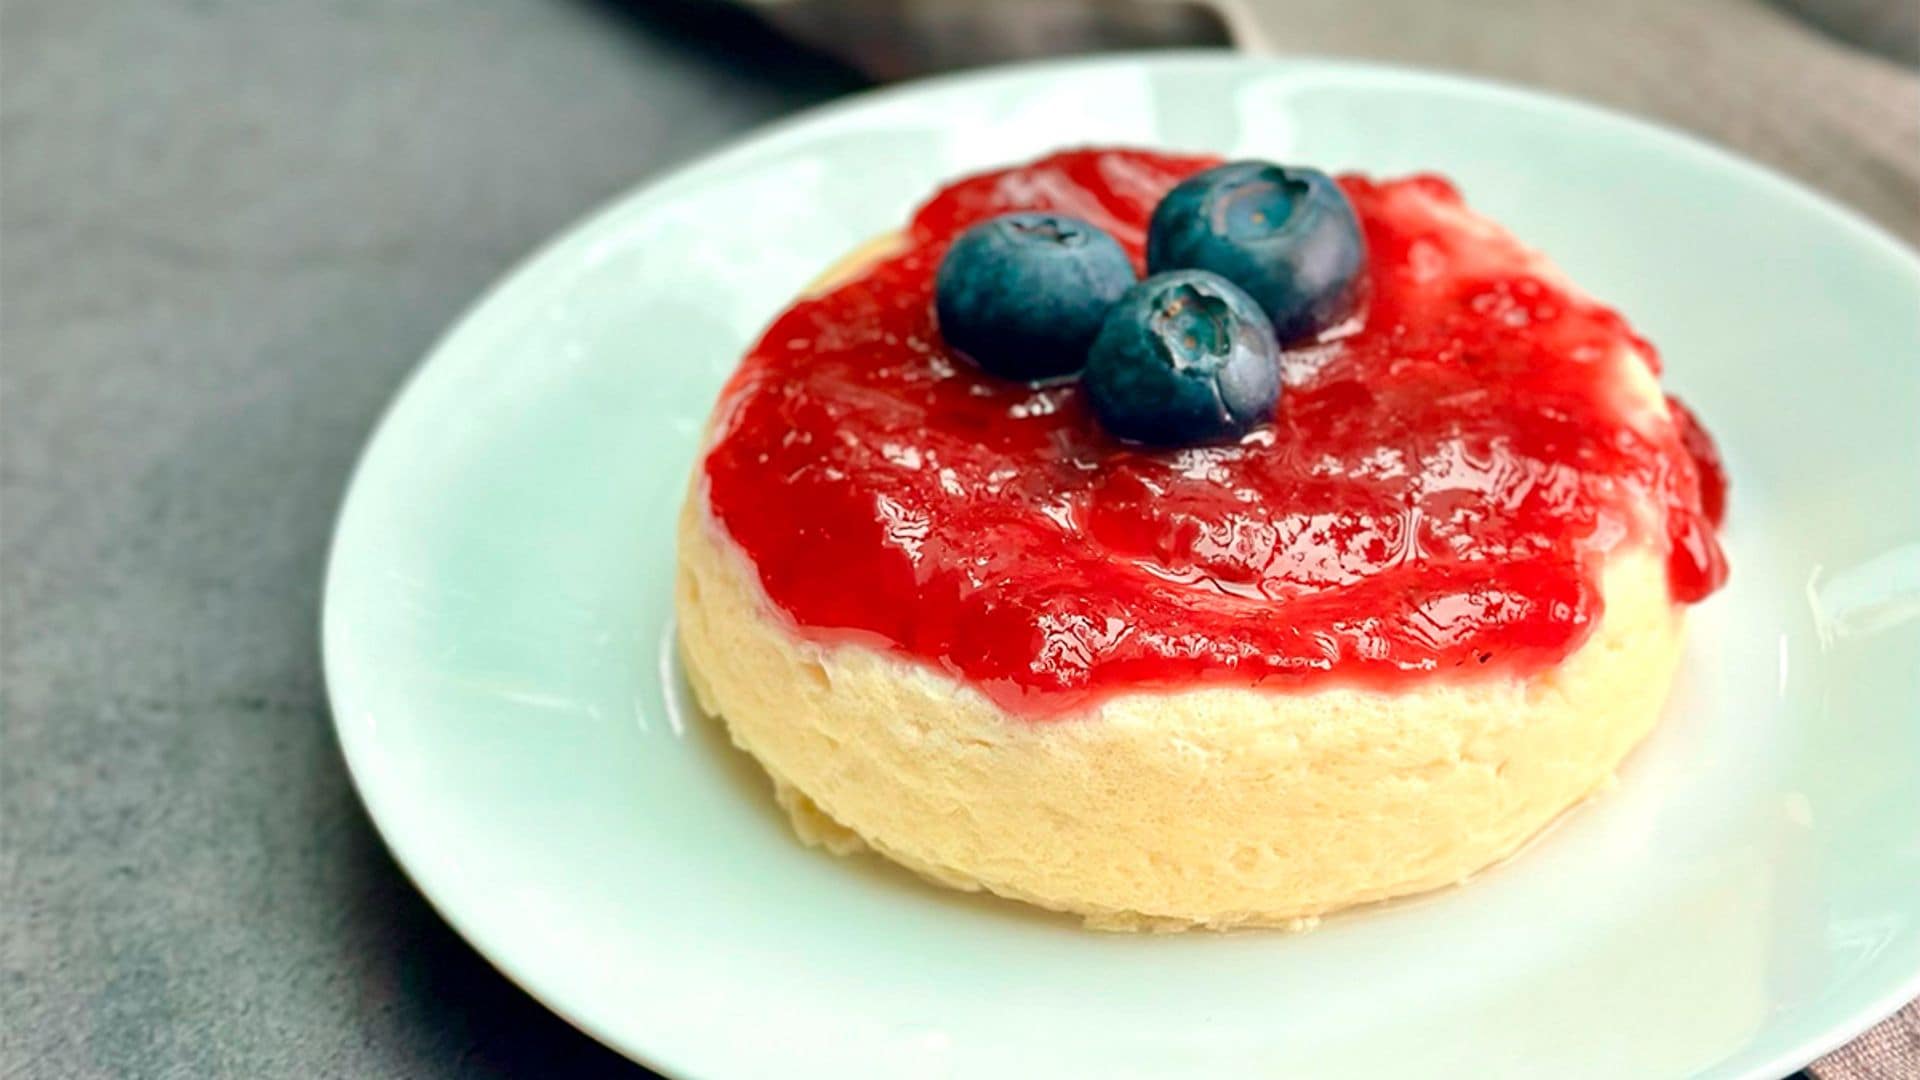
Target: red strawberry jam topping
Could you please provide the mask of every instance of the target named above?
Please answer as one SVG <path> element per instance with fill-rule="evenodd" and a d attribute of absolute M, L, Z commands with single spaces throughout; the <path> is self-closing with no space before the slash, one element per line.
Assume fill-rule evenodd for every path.
<path fill-rule="evenodd" d="M 1047 209 L 1079 216 L 1109 231 L 1140 265 L 1146 221 L 1163 192 L 1213 160 L 1124 150 L 1080 150 L 956 182 L 918 211 L 897 249 L 852 280 L 795 303 L 765 332 L 727 388 L 704 471 L 712 516 L 750 560 L 769 599 L 808 640 L 876 644 L 960 678 L 1005 708 L 1033 717 L 1057 716 L 1118 692 L 1215 684 L 1293 691 L 1345 684 L 1391 690 L 1459 672 L 1531 673 L 1561 661 L 1583 642 L 1601 614 L 1600 569 L 1612 545 L 1645 542 L 1664 554 L 1674 601 L 1694 603 L 1721 586 L 1728 572 L 1716 536 L 1726 486 L 1712 442 L 1688 411 L 1669 398 L 1670 422 L 1628 388 L 1624 364 L 1659 370 L 1655 352 L 1614 312 L 1542 274 L 1526 251 L 1465 215 L 1456 190 L 1432 175 L 1387 182 L 1343 176 L 1369 245 L 1368 305 L 1360 327 L 1335 341 L 1282 354 L 1286 388 L 1275 420 L 1233 444 L 1158 452 L 1118 442 L 1100 429 L 1073 383 L 1037 388 L 988 376 L 944 348 L 932 311 L 933 276 L 949 240 L 973 222 L 1016 209 Z"/>

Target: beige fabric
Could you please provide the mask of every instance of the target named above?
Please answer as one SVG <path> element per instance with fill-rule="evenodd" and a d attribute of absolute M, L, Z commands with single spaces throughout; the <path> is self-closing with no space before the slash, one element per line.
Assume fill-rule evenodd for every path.
<path fill-rule="evenodd" d="M 1240 0 L 1265 48 L 1283 52 L 1347 55 L 1469 72 L 1557 91 L 1672 124 L 1786 172 L 1862 211 L 1912 244 L 1920 244 L 1920 72 L 1839 42 L 1787 13 L 1756 0 L 1614 0 L 1610 2 L 1486 0 L 1470 4 L 1441 4 L 1418 0 Z"/>
<path fill-rule="evenodd" d="M 1915 1001 L 1852 1043 L 1814 1063 L 1808 1070 L 1820 1080 L 1913 1080 L 1920 1075 L 1920 1001 Z"/>

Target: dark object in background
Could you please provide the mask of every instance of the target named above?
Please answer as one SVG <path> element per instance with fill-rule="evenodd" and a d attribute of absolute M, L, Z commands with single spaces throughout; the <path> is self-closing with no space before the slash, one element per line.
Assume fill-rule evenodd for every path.
<path fill-rule="evenodd" d="M 1380 23 L 1391 11 L 1357 5 L 1271 0 L 736 0 L 786 35 L 884 82 L 927 73 L 1029 58 L 1149 48 L 1236 47 L 1257 52 L 1290 47 L 1294 27 L 1334 17 L 1357 26 Z M 1753 7 L 1773 7 L 1838 41 L 1897 63 L 1920 67 L 1920 4 L 1910 0 L 1750 0 Z M 1506 5 L 1490 5 L 1476 14 L 1524 27 L 1552 14 L 1553 3 L 1502 11 Z"/>
<path fill-rule="evenodd" d="M 1771 0 L 1777 5 L 1843 42 L 1909 66 L 1920 66 L 1920 4 L 1910 0 Z"/>
<path fill-rule="evenodd" d="M 1025 58 L 1160 47 L 1225 47 L 1244 42 L 1217 4 L 1201 0 L 1041 0 L 1017 3 L 1000 0 L 745 0 L 772 25 L 809 46 L 835 56 L 879 80 L 895 80 L 931 72 Z"/>

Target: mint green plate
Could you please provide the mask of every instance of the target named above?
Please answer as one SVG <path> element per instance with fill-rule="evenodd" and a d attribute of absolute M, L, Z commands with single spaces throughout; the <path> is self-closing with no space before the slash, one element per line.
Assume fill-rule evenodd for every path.
<path fill-rule="evenodd" d="M 495 288 L 432 352 L 367 448 L 338 526 L 326 590 L 324 644 L 336 725 L 357 785 L 394 854 L 448 920 L 508 975 L 583 1029 L 658 1069 L 690 1076 L 1269 1076 L 1780 1077 L 1920 993 L 1920 262 L 1854 216 L 1770 173 L 1674 134 L 1592 108 L 1477 82 L 1350 64 L 1181 55 L 1036 65 L 869 94 L 787 124 L 636 191 L 570 231 Z M 1631 318 L 1665 352 L 1669 380 L 1722 440 L 1733 479 L 1730 588 L 1698 610 L 1681 680 L 1663 723 L 1610 792 L 1580 809 L 1522 856 L 1460 889 L 1329 919 L 1316 933 L 1107 937 L 1013 904 L 937 890 L 874 860 L 836 860 L 795 843 L 755 769 L 689 707 L 674 657 L 670 616 L 674 516 L 708 404 L 744 348 L 810 276 L 956 174 L 1080 143 L 1124 143 L 1264 156 L 1387 173 L 1435 169 Z"/>

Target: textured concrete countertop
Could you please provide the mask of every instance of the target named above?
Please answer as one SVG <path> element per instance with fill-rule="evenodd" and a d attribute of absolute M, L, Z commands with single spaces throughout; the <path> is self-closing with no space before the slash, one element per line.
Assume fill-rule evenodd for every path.
<path fill-rule="evenodd" d="M 329 726 L 316 642 L 318 593 L 331 519 L 359 446 L 404 373 L 481 288 L 548 235 L 620 189 L 766 119 L 857 86 L 851 73 L 736 27 L 725 50 L 652 5 L 562 0 L 148 0 L 134 5 L 8 0 L 0 19 L 0 412 L 0 724 L 1 927 L 0 1073 L 9 1076 L 328 1076 L 641 1075 L 515 990 L 441 923 L 385 854 L 348 784 Z M 1831 188 L 1912 238 L 1917 220 L 1897 175 L 1850 169 Z M 1284 43 L 1294 48 L 1360 52 L 1367 23 L 1312 2 L 1330 29 Z M 1388 57 L 1434 64 L 1450 39 L 1436 31 L 1399 35 Z"/>

